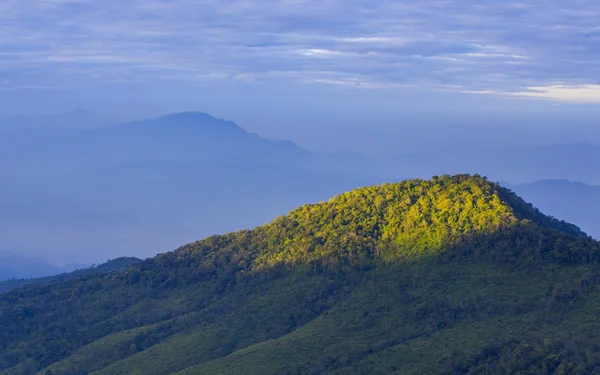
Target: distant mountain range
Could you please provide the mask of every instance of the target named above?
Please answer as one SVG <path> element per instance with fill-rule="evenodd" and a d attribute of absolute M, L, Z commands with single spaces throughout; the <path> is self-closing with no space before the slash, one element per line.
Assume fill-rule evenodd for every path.
<path fill-rule="evenodd" d="M 247 132 L 233 122 L 214 118 L 204 113 L 181 113 L 132 123 L 95 126 L 57 126 L 59 118 L 92 117 L 88 112 L 50 117 L 47 126 L 42 126 L 42 118 L 35 118 L 36 126 L 5 133 L 0 139 L 0 179 L 5 182 L 0 188 L 0 245 L 9 248 L 61 249 L 63 256 L 60 261 L 74 260 L 92 262 L 125 254 L 146 256 L 175 247 L 178 243 L 209 235 L 259 225 L 305 201 L 317 202 L 342 191 L 379 181 L 368 159 L 359 155 L 314 153 L 306 150 L 289 141 L 272 141 Z M 48 250 L 48 257 L 60 256 Z"/>
<path fill-rule="evenodd" d="M 22 130 L 5 134 L 0 141 L 0 163 L 24 161 L 51 163 L 70 166 L 106 164 L 183 162 L 207 162 L 222 165 L 247 165 L 251 164 L 280 165 L 293 168 L 298 167 L 319 170 L 337 170 L 362 169 L 363 173 L 374 164 L 366 156 L 347 153 L 316 153 L 304 149 L 287 140 L 269 140 L 246 131 L 233 122 L 215 118 L 205 113 L 190 112 L 167 115 L 159 118 L 129 123 L 98 126 L 74 126 L 78 118 L 85 122 L 87 117 L 94 125 L 105 120 L 90 113 L 75 112 L 48 118 L 45 127 L 41 116 L 23 121 L 27 123 L 35 122 L 37 126 L 24 126 Z M 2 122 L 21 121 L 19 117 L 0 121 L 0 130 Z M 57 126 L 64 119 L 66 126 Z"/>
<path fill-rule="evenodd" d="M 309 161 L 311 154 L 307 151 L 288 141 L 272 141 L 247 132 L 233 122 L 214 118 L 204 113 L 190 113 L 171 114 L 170 115 L 155 119 L 96 129 L 80 136 L 87 154 L 91 157 L 118 162 L 190 162 L 213 161 L 221 164 L 236 163 L 296 164 Z"/>
<path fill-rule="evenodd" d="M 514 150 L 456 150 L 452 153 L 402 156 L 379 160 L 358 154 L 311 152 L 289 141 L 270 140 L 246 131 L 235 123 L 198 112 L 172 114 L 158 118 L 121 124 L 82 109 L 65 114 L 50 116 L 26 116 L 0 120 L 0 231 L 0 248 L 19 249 L 22 253 L 47 248 L 49 257 L 63 263 L 92 263 L 125 255 L 144 257 L 208 235 L 252 227 L 265 222 L 305 202 L 317 202 L 341 192 L 362 186 L 412 177 L 428 178 L 433 175 L 468 172 L 486 174 L 496 179 L 515 182 L 558 177 L 591 183 L 599 181 L 600 149 L 589 144 Z M 598 233 L 592 216 L 583 205 L 573 204 L 581 209 L 569 211 L 557 206 L 571 198 L 566 190 L 563 196 L 548 200 L 540 191 L 539 204 L 552 214 L 565 212 L 567 217 L 593 234 Z M 533 187 L 522 191 L 538 206 L 538 197 Z"/>

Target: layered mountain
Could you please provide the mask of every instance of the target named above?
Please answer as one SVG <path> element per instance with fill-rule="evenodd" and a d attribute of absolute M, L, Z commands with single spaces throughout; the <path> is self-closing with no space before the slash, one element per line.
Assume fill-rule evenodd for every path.
<path fill-rule="evenodd" d="M 89 133 L 84 146 L 89 155 L 104 154 L 110 160 L 121 162 L 189 162 L 212 161 L 222 164 L 233 163 L 247 163 L 290 164 L 308 161 L 311 156 L 309 152 L 288 141 L 278 141 L 268 140 L 257 135 L 246 131 L 233 122 L 215 118 L 205 113 L 187 112 L 164 116 L 159 118 L 97 129 Z"/>
<path fill-rule="evenodd" d="M 154 119 L 121 124 L 111 124 L 104 126 L 93 126 L 101 118 L 89 113 L 74 112 L 52 117 L 43 117 L 44 121 L 36 120 L 47 125 L 20 125 L 35 122 L 36 117 L 11 118 L 4 120 L 19 130 L 5 135 L 2 142 L 4 154 L 15 158 L 27 156 L 28 160 L 44 157 L 44 162 L 58 162 L 76 164 L 83 162 L 119 163 L 146 162 L 173 162 L 214 161 L 224 163 L 235 161 L 280 163 L 287 162 L 299 162 L 310 156 L 308 152 L 288 141 L 271 141 L 246 131 L 233 122 L 215 118 L 205 113 L 193 112 L 173 114 Z M 23 156 L 23 146 L 29 151 Z M 82 124 L 78 127 L 71 124 Z"/>
<path fill-rule="evenodd" d="M 212 233 L 225 233 L 238 228 L 250 228 L 263 223 L 305 202 L 315 202 L 356 187 L 377 182 L 357 156 L 353 157 L 313 153 L 287 141 L 270 140 L 248 132 L 233 122 L 215 118 L 203 113 L 187 112 L 137 122 L 106 126 L 36 127 L 0 136 L 0 232 L 0 248 L 16 248 L 32 252 L 40 249 L 61 249 L 54 253 L 48 250 L 48 257 L 59 262 L 92 263 L 124 255 L 147 257 Z"/>
<path fill-rule="evenodd" d="M 509 190 L 478 176 L 458 175 L 360 188 L 320 203 L 303 206 L 263 226 L 198 241 L 116 273 L 89 275 L 78 279 L 17 290 L 0 296 L 0 374 L 191 374 L 418 374 L 597 373 L 600 369 L 600 323 L 596 320 L 600 309 L 600 245 L 575 226 L 544 215 Z"/>

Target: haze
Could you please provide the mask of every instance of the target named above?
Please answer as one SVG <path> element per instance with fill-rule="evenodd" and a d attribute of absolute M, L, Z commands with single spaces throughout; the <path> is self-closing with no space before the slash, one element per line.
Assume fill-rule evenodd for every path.
<path fill-rule="evenodd" d="M 202 237 L 262 224 L 300 204 L 322 200 L 356 186 L 443 173 L 480 173 L 511 187 L 548 213 L 573 222 L 595 237 L 600 236 L 600 223 L 589 204 L 600 201 L 600 94 L 598 57 L 600 4 L 584 1 L 529 1 L 525 2 L 367 1 L 172 1 L 4 0 L 0 5 L 0 200 L 0 253 L 40 257 L 58 265 L 100 262 L 120 255 L 151 256 Z M 147 122 L 136 122 L 182 112 L 187 114 Z M 214 130 L 235 125 L 231 133 Z"/>

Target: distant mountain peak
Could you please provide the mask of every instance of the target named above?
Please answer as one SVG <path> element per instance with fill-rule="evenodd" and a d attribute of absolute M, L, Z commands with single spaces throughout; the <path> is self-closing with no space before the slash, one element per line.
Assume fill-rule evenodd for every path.
<path fill-rule="evenodd" d="M 151 120 L 136 122 L 139 123 L 148 124 L 163 127 L 183 127 L 186 129 L 199 129 L 203 128 L 206 129 L 223 130 L 247 133 L 244 129 L 239 126 L 234 122 L 214 117 L 207 113 L 203 112 L 199 112 L 187 111 L 188 112 L 183 112 L 168 114 Z"/>

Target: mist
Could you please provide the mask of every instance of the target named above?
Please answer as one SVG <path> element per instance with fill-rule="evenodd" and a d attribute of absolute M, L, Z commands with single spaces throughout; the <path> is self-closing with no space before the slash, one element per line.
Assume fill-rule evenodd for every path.
<path fill-rule="evenodd" d="M 225 5 L 214 1 L 60 1 L 31 3 L 7 0 L 0 7 L 0 87 L 0 253 L 38 258 L 55 266 L 98 263 L 119 256 L 149 257 L 205 237 L 264 224 L 300 205 L 318 202 L 359 186 L 456 173 L 480 174 L 516 189 L 527 183 L 527 198 L 546 212 L 572 221 L 594 236 L 599 236 L 599 223 L 579 199 L 582 183 L 591 200 L 600 185 L 600 88 L 598 84 L 597 5 L 582 4 L 517 4 L 499 1 L 473 4 L 461 2 L 331 1 L 318 3 L 233 1 Z M 558 200 L 579 209 L 567 212 Z M 560 180 L 565 184 L 544 184 L 548 180 Z"/>
<path fill-rule="evenodd" d="M 560 113 L 495 115 L 488 110 L 469 114 L 457 110 L 417 111 L 396 116 L 397 128 L 380 116 L 351 117 L 349 113 L 338 113 L 339 123 L 331 112 L 321 115 L 310 113 L 302 134 L 309 135 L 312 143 L 292 138 L 282 141 L 274 129 L 296 129 L 303 118 L 287 112 L 290 122 L 279 121 L 278 116 L 264 116 L 265 124 L 250 126 L 250 132 L 241 124 L 197 112 L 188 112 L 124 123 L 108 114 L 98 114 L 81 109 L 62 113 L 13 115 L 0 121 L 0 175 L 4 182 L 0 188 L 0 247 L 3 253 L 40 258 L 57 266 L 98 263 L 121 256 L 148 257 L 205 237 L 264 224 L 300 205 L 319 202 L 356 187 L 417 177 L 428 178 L 434 175 L 461 173 L 481 174 L 519 190 L 521 184 L 550 179 L 562 179 L 568 182 L 557 187 L 556 202 L 569 202 L 580 208 L 565 215 L 564 205 L 552 205 L 547 186 L 538 193 L 533 185 L 528 185 L 526 197 L 550 214 L 562 215 L 596 236 L 600 234 L 597 219 L 577 201 L 580 194 L 569 194 L 569 180 L 590 185 L 588 196 L 600 196 L 600 169 L 600 148 L 593 144 L 596 130 L 586 111 L 580 110 L 577 125 L 566 120 L 570 112 L 561 109 Z M 573 184 L 573 192 L 582 185 Z M 309 118 L 322 118 L 312 123 Z"/>

